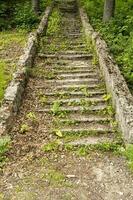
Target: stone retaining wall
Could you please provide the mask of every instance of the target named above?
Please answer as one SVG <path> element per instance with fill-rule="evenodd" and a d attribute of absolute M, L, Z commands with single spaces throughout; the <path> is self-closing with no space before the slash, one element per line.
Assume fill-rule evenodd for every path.
<path fill-rule="evenodd" d="M 48 19 L 53 7 L 53 3 L 50 7 L 47 7 L 41 21 L 37 30 L 36 31 L 36 32 L 30 34 L 25 48 L 24 53 L 20 58 L 18 62 L 17 71 L 13 74 L 13 78 L 6 90 L 4 97 L 4 99 L 1 107 L 0 108 L 0 135 L 3 135 L 7 133 L 10 129 L 12 124 L 13 124 L 14 118 L 18 111 L 21 104 L 22 99 L 26 84 L 28 80 L 29 75 L 28 72 L 29 71 L 28 68 L 32 67 L 36 54 L 37 48 L 39 41 L 39 39 L 41 35 L 46 33 L 47 26 L 48 22 Z"/>
<path fill-rule="evenodd" d="M 112 100 L 116 113 L 116 118 L 123 135 L 123 137 L 126 143 L 133 143 L 133 98 L 130 92 L 123 76 L 122 76 L 120 71 L 118 67 L 112 58 L 109 54 L 107 46 L 107 44 L 102 40 L 97 32 L 95 32 L 91 25 L 90 25 L 88 17 L 84 10 L 81 8 L 79 8 L 79 11 L 81 19 L 86 36 L 91 38 L 94 46 L 95 46 L 97 54 L 99 60 L 99 64 L 105 80 L 107 89 L 108 91 L 112 96 Z"/>

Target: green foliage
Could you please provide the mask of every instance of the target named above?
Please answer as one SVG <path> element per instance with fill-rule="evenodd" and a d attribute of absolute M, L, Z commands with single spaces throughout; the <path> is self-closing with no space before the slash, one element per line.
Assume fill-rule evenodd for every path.
<path fill-rule="evenodd" d="M 20 132 L 23 134 L 24 134 L 29 131 L 30 127 L 26 124 L 22 124 L 20 128 Z"/>
<path fill-rule="evenodd" d="M 4 155 L 9 149 L 11 141 L 9 137 L 7 135 L 6 137 L 2 137 L 0 140 L 0 166 L 1 164 L 4 160 L 5 159 Z"/>
<path fill-rule="evenodd" d="M 60 29 L 60 25 L 61 17 L 58 11 L 56 9 L 52 14 L 49 20 L 47 34 L 49 35 L 58 34 Z"/>
<path fill-rule="evenodd" d="M 121 153 L 127 158 L 130 169 L 133 171 L 133 145 L 131 144 L 129 145 L 127 145 L 126 149 L 122 148 L 120 150 Z"/>
<path fill-rule="evenodd" d="M 54 116 L 55 115 L 59 115 L 61 111 L 60 104 L 60 102 L 59 101 L 55 101 L 53 104 L 52 108 L 51 109 L 51 110 Z"/>
<path fill-rule="evenodd" d="M 16 0 L 8 1 L 10 0 L 6 0 L 2 2 L 0 2 L 0 30 L 6 29 L 13 28 L 15 27 L 24 29 L 29 30 L 30 30 L 35 27 L 40 18 L 35 15 L 32 9 L 31 1 L 21 0 L 14 1 Z M 51 2 L 51 0 L 40 0 L 40 13 L 44 11 L 47 5 L 48 6 Z"/>
<path fill-rule="evenodd" d="M 29 112 L 26 116 L 29 120 L 33 121 L 33 122 L 37 120 L 37 118 L 34 112 Z"/>
<path fill-rule="evenodd" d="M 61 184 L 61 186 L 64 181 L 65 183 L 65 178 L 64 174 L 57 170 L 55 170 L 51 169 L 53 170 L 48 170 L 47 173 L 42 175 L 42 179 L 43 177 L 46 181 L 47 179 L 51 185 L 56 185 L 56 186 Z"/>
<path fill-rule="evenodd" d="M 23 29 L 24 28 L 28 29 L 31 30 L 29 29 L 34 28 L 37 23 L 39 19 L 35 14 L 32 9 L 30 3 L 31 2 L 25 2 L 23 6 L 21 4 L 17 4 L 15 7 L 13 22 L 12 23 L 18 27 Z"/>
<path fill-rule="evenodd" d="M 11 79 L 11 76 L 8 71 L 6 66 L 6 62 L 4 60 L 0 60 L 0 101 L 2 101 L 2 97 L 3 99 L 5 89 L 8 83 Z"/>
<path fill-rule="evenodd" d="M 42 147 L 42 151 L 46 152 L 57 151 L 59 147 L 61 144 L 60 140 L 55 140 L 47 144 Z"/>
<path fill-rule="evenodd" d="M 115 18 L 113 18 L 107 23 L 106 24 L 102 22 L 102 18 L 104 1 L 102 0 L 94 0 L 96 1 L 90 0 L 81 0 L 82 5 L 84 6 L 90 18 L 92 24 L 97 31 L 100 32 L 101 36 L 105 39 L 110 49 L 110 52 L 113 54 L 116 61 L 128 84 L 132 92 L 133 90 L 133 29 L 132 31 L 133 23 L 133 1 L 131 0 L 122 0 L 116 1 L 116 7 Z"/>

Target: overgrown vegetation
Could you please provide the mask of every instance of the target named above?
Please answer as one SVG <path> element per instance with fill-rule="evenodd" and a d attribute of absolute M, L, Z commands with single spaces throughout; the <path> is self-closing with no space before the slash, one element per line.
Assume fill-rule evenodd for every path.
<path fill-rule="evenodd" d="M 0 2 L 0 30 L 7 29 L 16 28 L 20 28 L 24 29 L 31 30 L 31 28 L 34 28 L 40 19 L 40 17 L 37 17 L 33 11 L 32 9 L 31 2 L 33 1 L 29 0 L 30 1 L 23 0 L 19 0 L 15 1 L 15 0 L 10 1 L 6 0 L 7 1 Z M 40 3 L 41 4 L 40 9 L 41 7 L 40 13 L 44 11 L 46 6 L 52 1 L 50 0 L 41 0 Z"/>
<path fill-rule="evenodd" d="M 104 2 L 103 0 L 81 0 L 81 1 L 87 12 L 93 26 L 101 35 L 106 41 L 110 49 L 110 52 L 113 54 L 116 61 L 130 88 L 132 92 L 133 90 L 133 28 L 132 30 L 133 24 L 133 1 L 131 0 L 127 0 L 121 1 L 123 0 L 116 1 L 116 6 L 115 17 L 107 23 L 103 23 L 102 21 Z"/>
<path fill-rule="evenodd" d="M 1 56 L 0 63 L 0 103 L 2 101 L 6 87 L 11 79 L 16 66 L 15 66 L 19 57 L 22 53 L 22 49 L 24 46 L 27 37 L 27 33 L 35 28 L 41 17 L 41 15 L 38 17 L 35 15 L 32 9 L 31 2 L 33 1 L 19 0 L 15 1 L 15 0 L 10 1 L 8 0 L 2 1 L 0 0 L 0 51 Z M 50 4 L 51 0 L 41 0 L 41 4 L 40 8 L 41 8 L 40 14 L 44 11 L 46 6 Z"/>
<path fill-rule="evenodd" d="M 0 140 L 0 168 L 3 164 L 3 163 L 5 160 L 6 159 L 5 154 L 9 149 L 10 148 L 10 144 L 11 142 L 9 137 L 2 137 Z"/>

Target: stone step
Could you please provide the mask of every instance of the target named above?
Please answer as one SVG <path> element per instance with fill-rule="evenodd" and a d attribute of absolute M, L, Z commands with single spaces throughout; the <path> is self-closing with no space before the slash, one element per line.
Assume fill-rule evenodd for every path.
<path fill-rule="evenodd" d="M 102 135 L 98 135 L 100 136 L 88 136 L 84 138 L 78 139 L 67 143 L 68 145 L 75 146 L 75 147 L 78 146 L 78 147 L 81 146 L 101 146 L 99 145 L 103 146 L 103 144 L 117 144 L 116 140 L 114 140 L 116 139 L 112 137 L 108 137 L 104 135 L 104 136 Z"/>
<path fill-rule="evenodd" d="M 64 73 L 69 75 L 70 74 L 75 74 L 73 75 L 78 74 L 87 74 L 85 73 L 91 74 L 95 74 L 94 70 L 92 69 L 88 69 L 88 66 L 86 67 L 82 69 L 83 68 L 79 69 L 74 69 L 76 68 L 69 70 L 70 69 L 65 69 L 64 71 L 64 67 L 62 70 L 57 70 L 59 69 L 56 70 L 55 68 L 55 72 L 59 74 L 64 74 Z"/>
<path fill-rule="evenodd" d="M 72 60 L 72 61 L 68 59 L 69 60 L 65 59 L 67 60 L 63 60 L 59 59 L 61 60 L 53 59 L 48 59 L 48 62 L 49 64 L 59 66 L 59 67 L 62 66 L 64 70 L 65 67 L 69 69 L 72 68 L 79 68 L 77 69 L 82 68 L 89 68 L 90 66 L 90 69 L 93 69 L 93 67 L 91 63 L 92 62 L 91 59 L 87 60 Z M 47 57 L 46 59 L 45 63 L 47 61 Z"/>
<path fill-rule="evenodd" d="M 103 124 L 107 122 L 110 122 L 111 118 L 108 116 L 104 116 L 96 114 L 98 115 L 81 114 L 83 115 L 75 114 L 70 114 L 67 119 L 61 119 L 60 122 L 64 124 L 71 121 L 76 121 L 78 123 L 84 123 L 82 122 L 87 123 L 91 123 L 96 122 L 103 123 Z"/>
<path fill-rule="evenodd" d="M 58 99 L 57 97 L 53 98 L 49 98 L 47 101 L 47 104 L 54 104 L 52 103 L 56 100 L 60 103 L 62 104 L 60 105 L 69 104 L 70 106 L 74 104 L 76 105 L 80 105 L 84 103 L 88 103 L 87 102 L 91 104 L 91 103 L 95 105 L 99 105 L 97 104 L 100 103 L 106 102 L 102 97 L 101 95 L 101 98 L 97 97 L 93 98 L 95 97 L 91 97 L 85 98 L 86 97 L 82 98 L 74 98 L 70 97 L 67 99 L 63 99 L 63 96 L 62 99 Z"/>
<path fill-rule="evenodd" d="M 88 135 L 95 135 L 104 134 L 113 133 L 112 130 L 113 129 L 108 126 L 97 124 L 98 125 L 93 124 L 91 125 L 86 123 L 86 127 L 85 124 L 82 128 L 81 125 L 77 126 L 74 126 L 70 128 L 59 128 L 59 129 L 64 136 L 64 134 L 67 135 L 77 134 Z"/>
<path fill-rule="evenodd" d="M 82 60 L 91 59 L 92 58 L 92 54 L 83 54 L 79 55 L 81 54 L 69 55 L 65 54 L 67 55 L 63 54 L 65 55 L 57 54 L 43 54 L 39 53 L 38 56 L 41 58 L 49 58 L 67 60 L 78 60 L 82 59 L 80 60 L 84 59 Z"/>
<path fill-rule="evenodd" d="M 82 49 L 86 48 L 86 45 L 84 44 L 79 45 L 81 44 L 78 45 L 71 45 L 68 43 L 67 45 L 66 43 L 66 48 L 73 48 L 77 50 L 78 49 Z M 63 46 L 61 44 L 57 44 L 56 43 L 55 47 L 59 48 Z"/>
<path fill-rule="evenodd" d="M 74 91 L 70 92 L 70 91 L 65 92 L 61 91 L 63 92 L 45 92 L 44 95 L 47 96 L 56 96 L 54 97 L 62 96 L 66 94 L 69 96 L 72 96 L 76 98 L 77 97 L 85 97 L 85 94 L 81 91 L 82 92 L 78 91 Z M 87 96 L 97 98 L 95 97 L 100 98 L 102 98 L 105 93 L 104 89 L 102 92 L 102 90 L 100 91 L 101 90 L 95 91 L 96 90 L 92 91 L 89 91 Z M 44 86 L 38 86 L 40 87 L 35 87 L 38 89 L 44 89 Z"/>
<path fill-rule="evenodd" d="M 93 78 L 81 78 L 83 79 L 78 78 L 80 79 L 76 78 L 74 79 L 69 79 L 59 80 L 55 79 L 51 80 L 45 80 L 46 85 L 47 83 L 50 84 L 56 84 L 60 85 L 61 83 L 62 87 L 64 85 L 70 85 L 74 84 L 78 85 L 87 84 L 96 84 L 100 83 L 100 79 L 99 81 L 96 77 L 95 79 Z"/>
<path fill-rule="evenodd" d="M 72 79 L 83 78 L 94 78 L 98 76 L 96 73 L 80 73 L 82 74 L 78 73 L 71 73 L 73 74 L 69 73 L 70 74 L 66 73 L 58 74 L 58 73 L 57 71 L 57 75 L 59 79 L 69 79 L 74 78 Z"/>
<path fill-rule="evenodd" d="M 101 105 L 91 106 L 88 108 L 88 112 L 86 109 L 84 112 L 83 108 L 84 107 L 78 106 L 60 106 L 60 111 L 63 112 L 78 112 L 83 113 L 83 112 L 89 113 L 93 112 L 91 113 L 96 112 L 100 112 L 104 111 L 107 107 L 107 105 L 105 104 Z M 47 108 L 41 109 L 37 109 L 36 112 L 50 112 L 52 107 L 53 106 L 48 107 L 47 105 Z"/>
<path fill-rule="evenodd" d="M 60 90 L 64 90 L 64 92 L 70 90 L 78 90 L 78 88 L 80 92 L 81 88 L 85 88 L 89 90 L 93 89 L 97 89 L 98 88 L 98 84 L 88 84 L 90 85 L 86 84 L 77 84 L 79 85 L 75 84 L 70 85 L 62 84 L 64 85 L 59 86 L 61 85 L 57 86 L 56 85 L 56 89 L 59 91 Z"/>
<path fill-rule="evenodd" d="M 54 55 L 58 55 L 56 56 L 61 55 L 63 56 L 65 55 L 69 56 L 67 55 L 72 55 L 76 56 L 77 55 L 82 56 L 80 55 L 86 56 L 87 55 L 88 57 L 88 52 L 86 51 L 79 51 L 75 50 L 77 51 L 73 50 L 67 50 L 65 51 L 57 51 L 57 53 L 53 52 L 55 51 L 48 51 L 50 52 L 47 51 L 49 55 L 53 55 L 53 53 L 55 53 Z"/>

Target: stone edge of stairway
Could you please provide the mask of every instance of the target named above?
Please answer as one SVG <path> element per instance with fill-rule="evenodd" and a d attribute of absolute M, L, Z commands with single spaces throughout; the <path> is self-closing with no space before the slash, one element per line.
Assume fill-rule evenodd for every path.
<path fill-rule="evenodd" d="M 35 56 L 36 56 L 37 46 L 40 36 L 46 32 L 48 20 L 53 8 L 54 4 L 54 2 L 49 6 L 47 7 L 45 11 L 38 27 L 36 31 L 32 33 L 30 33 L 24 50 L 24 54 L 20 57 L 17 65 L 17 69 L 15 73 L 13 74 L 13 78 L 9 84 L 5 92 L 4 98 L 0 107 L 0 136 L 7 134 L 11 128 L 12 124 L 21 104 L 22 99 L 26 84 L 28 80 L 29 76 L 28 72 L 28 68 L 32 67 Z"/>
<path fill-rule="evenodd" d="M 90 25 L 88 17 L 84 9 L 79 6 L 79 12 L 82 23 L 86 37 L 90 37 L 92 40 L 93 44 L 96 48 L 97 55 L 99 60 L 99 64 L 104 77 L 108 93 L 112 94 L 112 102 L 116 112 L 116 118 L 117 120 L 124 139 L 126 143 L 133 143 L 133 98 L 129 90 L 125 80 L 120 71 L 117 65 L 109 54 L 106 42 L 100 38 L 100 35 L 96 32 L 94 30 L 92 26 Z"/>

